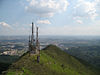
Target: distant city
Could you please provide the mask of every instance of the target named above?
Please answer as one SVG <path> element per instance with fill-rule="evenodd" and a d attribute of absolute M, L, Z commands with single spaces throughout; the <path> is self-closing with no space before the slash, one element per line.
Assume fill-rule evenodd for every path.
<path fill-rule="evenodd" d="M 98 36 L 80 36 L 82 37 L 74 36 L 40 36 L 39 42 L 40 40 L 40 46 L 41 50 L 47 46 L 47 45 L 52 44 L 53 44 L 60 47 L 61 49 L 67 51 L 65 50 L 70 50 L 68 49 L 73 47 L 77 48 L 83 46 L 100 46 L 100 37 Z M 24 53 L 28 51 L 28 36 L 0 36 L 0 55 L 16 55 L 20 56 Z"/>

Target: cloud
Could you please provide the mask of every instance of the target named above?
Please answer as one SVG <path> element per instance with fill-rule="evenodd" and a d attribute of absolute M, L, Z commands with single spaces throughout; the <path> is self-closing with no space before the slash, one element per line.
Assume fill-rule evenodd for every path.
<path fill-rule="evenodd" d="M 81 20 L 76 20 L 77 23 L 82 24 L 84 22 Z"/>
<path fill-rule="evenodd" d="M 77 16 L 73 17 L 74 21 L 78 23 L 79 24 L 83 24 L 82 18 L 80 16 Z"/>
<path fill-rule="evenodd" d="M 76 25 L 74 26 L 70 25 L 72 26 L 65 25 L 67 26 L 63 26 L 51 27 L 46 27 L 42 29 L 41 27 L 40 32 L 40 34 L 45 35 L 100 35 L 100 24 L 99 26 L 100 22 L 99 21 L 97 25 L 86 26 L 84 25 Z"/>
<path fill-rule="evenodd" d="M 0 22 L 0 35 L 27 35 L 27 34 L 30 34 L 31 31 L 31 27 L 29 27 L 27 24 L 19 24 L 19 23 L 11 24 L 10 26 L 9 24 L 6 23 L 6 22 Z M 33 26 L 31 25 L 31 26 Z"/>
<path fill-rule="evenodd" d="M 31 13 L 33 13 L 39 16 L 40 17 L 50 17 L 55 16 L 53 15 L 57 13 L 60 12 L 58 13 L 65 11 L 66 11 L 68 4 L 69 4 L 67 0 L 27 0 L 28 4 L 28 5 L 25 6 L 25 10 Z"/>
<path fill-rule="evenodd" d="M 4 27 L 11 28 L 11 26 L 5 22 L 0 22 L 0 26 Z"/>
<path fill-rule="evenodd" d="M 51 24 L 49 20 L 38 20 L 37 23 L 40 24 Z"/>
<path fill-rule="evenodd" d="M 12 26 L 5 22 L 0 22 L 0 35 L 7 35 L 11 34 L 13 29 Z"/>
<path fill-rule="evenodd" d="M 90 1 L 84 0 L 78 0 L 75 6 L 74 7 L 74 17 L 77 16 L 81 17 L 82 18 L 89 19 L 93 20 L 97 18 L 95 17 L 97 17 L 99 13 L 97 13 L 97 6 L 100 2 L 99 0 L 94 0 Z"/>

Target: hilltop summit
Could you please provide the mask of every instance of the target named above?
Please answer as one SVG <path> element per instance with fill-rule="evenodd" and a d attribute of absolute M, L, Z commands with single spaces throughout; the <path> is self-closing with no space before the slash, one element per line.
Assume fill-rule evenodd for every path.
<path fill-rule="evenodd" d="M 6 75 L 100 75 L 95 73 L 97 73 L 94 69 L 89 66 L 85 65 L 79 61 L 79 60 L 72 56 L 66 53 L 60 49 L 60 48 L 53 45 L 50 45 L 48 46 L 43 50 L 40 51 L 40 61 L 38 64 L 36 60 L 37 60 L 36 55 L 33 55 L 29 57 L 29 53 L 28 52 L 21 57 L 17 62 L 12 64 L 8 70 Z"/>

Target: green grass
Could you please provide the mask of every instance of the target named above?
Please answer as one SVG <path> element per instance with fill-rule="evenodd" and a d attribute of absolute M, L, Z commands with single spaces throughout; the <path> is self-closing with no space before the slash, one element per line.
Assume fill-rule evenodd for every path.
<path fill-rule="evenodd" d="M 79 61 L 79 60 L 72 56 L 66 53 L 59 48 L 55 46 L 51 45 L 49 45 L 49 46 L 45 48 L 45 49 L 41 51 L 40 59 L 40 63 L 37 63 L 36 60 L 36 55 L 29 56 L 29 54 L 27 53 L 22 56 L 16 63 L 12 64 L 8 70 L 7 69 L 7 74 L 5 75 L 99 75 L 95 69 L 91 68 L 91 67 L 84 64 Z"/>

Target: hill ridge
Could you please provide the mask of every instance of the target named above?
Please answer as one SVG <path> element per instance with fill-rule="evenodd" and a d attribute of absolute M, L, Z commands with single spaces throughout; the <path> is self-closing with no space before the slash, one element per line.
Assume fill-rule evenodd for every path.
<path fill-rule="evenodd" d="M 33 55 L 29 57 L 29 56 L 28 52 L 21 57 L 16 63 L 13 63 L 7 71 L 7 74 L 5 75 L 99 75 L 94 69 L 83 64 L 78 60 L 72 56 L 68 54 L 63 51 L 58 47 L 54 45 L 48 45 L 47 47 L 42 50 L 41 49 L 40 56 L 40 63 L 37 63 L 36 60 L 36 55 Z"/>

